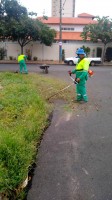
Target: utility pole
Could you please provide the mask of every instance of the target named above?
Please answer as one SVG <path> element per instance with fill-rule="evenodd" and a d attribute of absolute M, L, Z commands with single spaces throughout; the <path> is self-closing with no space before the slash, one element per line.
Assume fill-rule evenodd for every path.
<path fill-rule="evenodd" d="M 59 31 L 59 62 L 63 61 L 62 60 L 62 0 L 60 0 L 60 18 Z"/>
<path fill-rule="evenodd" d="M 73 16 L 71 17 L 75 17 L 75 0 L 73 0 Z"/>

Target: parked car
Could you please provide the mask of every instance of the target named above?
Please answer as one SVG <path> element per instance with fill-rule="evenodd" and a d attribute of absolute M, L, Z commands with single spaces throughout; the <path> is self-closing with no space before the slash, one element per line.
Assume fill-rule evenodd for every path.
<path fill-rule="evenodd" d="M 65 58 L 64 63 L 68 64 L 69 65 L 76 65 L 78 61 L 79 58 L 77 57 L 68 57 L 70 58 Z M 99 57 L 89 58 L 88 56 L 89 62 L 90 60 L 90 65 L 93 66 L 97 64 L 100 64 L 101 62 L 101 58 Z"/>

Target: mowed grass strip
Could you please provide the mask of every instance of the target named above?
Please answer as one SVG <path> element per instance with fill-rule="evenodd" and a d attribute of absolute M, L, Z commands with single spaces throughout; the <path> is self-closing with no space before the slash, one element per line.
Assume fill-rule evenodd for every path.
<path fill-rule="evenodd" d="M 67 84 L 60 81 L 56 79 L 47 78 L 46 76 L 33 74 L 25 75 L 9 73 L 0 73 L 0 134 L 0 193 L 4 193 L 8 195 L 9 198 L 12 194 L 11 193 L 21 185 L 27 176 L 29 167 L 31 166 L 34 161 L 37 150 L 37 144 L 39 144 L 40 138 L 44 130 L 48 125 L 48 117 L 52 110 L 52 106 L 46 99 L 54 94 L 67 85 Z M 70 102 L 72 97 L 74 94 L 74 88 L 70 88 L 64 92 L 54 97 L 57 98 L 62 98 Z"/>

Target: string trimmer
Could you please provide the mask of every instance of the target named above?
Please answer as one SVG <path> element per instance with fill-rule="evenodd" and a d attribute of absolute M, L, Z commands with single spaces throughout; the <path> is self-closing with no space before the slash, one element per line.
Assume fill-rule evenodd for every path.
<path fill-rule="evenodd" d="M 48 100 L 52 98 L 62 92 L 70 87 L 75 84 L 78 84 L 77 80 L 76 82 L 75 80 L 70 74 L 70 77 L 73 82 L 73 83 L 67 86 L 56 93 L 48 98 L 46 99 Z"/>

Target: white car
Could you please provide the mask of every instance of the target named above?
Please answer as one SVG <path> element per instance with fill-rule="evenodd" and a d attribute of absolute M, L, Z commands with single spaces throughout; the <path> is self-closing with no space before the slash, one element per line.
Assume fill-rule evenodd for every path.
<path fill-rule="evenodd" d="M 78 61 L 79 58 L 77 57 L 68 57 L 70 58 L 65 58 L 64 63 L 68 64 L 69 65 L 76 65 Z M 88 58 L 90 57 L 86 58 L 90 61 L 90 65 L 93 66 L 97 64 L 101 64 L 101 58 L 99 57 Z"/>

